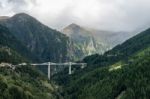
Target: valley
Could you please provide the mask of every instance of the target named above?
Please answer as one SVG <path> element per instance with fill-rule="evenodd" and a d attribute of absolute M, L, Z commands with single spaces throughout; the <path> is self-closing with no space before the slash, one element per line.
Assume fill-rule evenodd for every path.
<path fill-rule="evenodd" d="M 20 13 L 10 17 L 1 17 L 0 20 L 0 87 L 0 99 L 150 99 L 149 91 L 150 92 L 150 47 L 150 30 L 149 28 L 139 33 L 134 33 L 138 35 L 131 34 L 127 32 L 115 32 L 92 29 L 86 28 L 76 24 L 71 24 L 67 26 L 60 31 L 58 31 L 47 26 L 42 23 L 35 18 L 25 13 Z M 10 68 L 9 64 L 15 65 L 15 69 Z"/>

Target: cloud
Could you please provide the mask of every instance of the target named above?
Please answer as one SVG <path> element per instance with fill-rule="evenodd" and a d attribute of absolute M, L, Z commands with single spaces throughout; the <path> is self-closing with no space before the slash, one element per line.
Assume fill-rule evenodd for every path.
<path fill-rule="evenodd" d="M 0 8 L 2 8 L 2 3 L 0 1 Z"/>
<path fill-rule="evenodd" d="M 80 25 L 93 28 L 114 31 L 135 31 L 135 30 L 139 31 L 146 28 L 150 27 L 150 13 L 147 12 L 150 10 L 150 1 L 148 0 L 2 0 L 4 1 L 0 1 L 0 15 L 12 15 L 20 12 L 24 12 L 29 14 L 35 17 L 45 24 L 53 28 L 60 29 L 64 27 L 69 24 L 74 23 L 80 24 Z"/>

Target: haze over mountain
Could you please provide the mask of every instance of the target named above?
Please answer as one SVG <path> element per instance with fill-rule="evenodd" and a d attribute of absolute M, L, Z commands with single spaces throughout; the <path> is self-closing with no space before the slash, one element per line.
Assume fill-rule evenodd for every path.
<path fill-rule="evenodd" d="M 117 45 L 122 43 L 126 40 L 134 36 L 136 34 L 132 34 L 131 32 L 122 31 L 118 32 L 109 31 L 105 30 L 101 30 L 91 29 L 87 28 L 87 30 L 91 32 L 94 37 L 101 42 L 103 42 L 110 46 L 112 48 Z"/>
<path fill-rule="evenodd" d="M 117 45 L 122 43 L 129 38 L 133 36 L 134 35 L 132 35 L 128 32 L 116 32 L 106 31 L 91 29 L 90 29 L 73 23 L 69 25 L 62 30 L 62 34 L 63 33 L 70 37 L 73 42 L 75 42 L 75 43 L 77 47 L 77 49 L 84 51 L 83 56 L 85 56 L 93 54 L 103 54 L 103 53 Z"/>

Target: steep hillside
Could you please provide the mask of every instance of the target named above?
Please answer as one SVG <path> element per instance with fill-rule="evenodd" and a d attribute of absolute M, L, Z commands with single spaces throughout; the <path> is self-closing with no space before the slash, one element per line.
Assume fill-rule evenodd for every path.
<path fill-rule="evenodd" d="M 47 77 L 44 76 L 34 68 L 32 68 L 29 66 L 24 66 L 20 67 L 16 67 L 15 71 L 7 67 L 0 67 L 0 99 L 57 99 L 58 97 L 57 93 L 55 92 L 56 90 L 55 85 L 51 83 L 50 85 L 49 81 L 45 78 Z"/>
<path fill-rule="evenodd" d="M 41 98 L 48 99 L 58 99 L 60 96 L 58 92 L 56 92 L 57 90 L 57 86 L 48 80 L 47 77 L 38 71 L 34 68 L 30 66 L 18 66 L 14 69 L 11 68 L 7 66 L 7 62 L 8 63 L 16 64 L 24 62 L 39 61 L 37 60 L 36 59 L 36 55 L 32 54 L 24 44 L 13 35 L 9 29 L 1 25 L 0 26 L 0 99 L 43 99 Z"/>
<path fill-rule="evenodd" d="M 19 13 L 21 14 L 14 15 L 13 17 L 3 20 L 0 21 L 0 25 L 1 24 L 9 29 L 15 37 L 19 40 L 35 55 L 41 60 L 39 61 L 51 61 L 55 62 L 64 61 L 71 59 L 71 55 L 72 57 L 74 54 L 72 50 L 73 49 L 68 37 L 61 33 L 48 27 L 44 25 L 34 18 L 24 13 Z"/>
<path fill-rule="evenodd" d="M 20 42 L 15 38 L 7 28 L 0 25 L 0 57 L 1 55 L 0 60 L 0 62 L 5 62 L 14 63 L 26 61 L 31 59 L 35 60 L 34 59 L 32 56 L 32 55 L 28 49 Z"/>

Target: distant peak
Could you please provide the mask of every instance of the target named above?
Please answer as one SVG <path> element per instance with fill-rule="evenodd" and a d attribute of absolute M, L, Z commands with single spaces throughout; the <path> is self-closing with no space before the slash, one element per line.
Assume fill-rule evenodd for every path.
<path fill-rule="evenodd" d="M 11 17 L 11 19 L 16 21 L 19 22 L 34 22 L 32 21 L 36 22 L 39 22 L 37 19 L 25 13 L 17 13 L 19 14 L 15 14 L 15 15 Z"/>
<path fill-rule="evenodd" d="M 4 20 L 10 18 L 9 16 L 0 16 L 0 20 Z"/>
<path fill-rule="evenodd" d="M 74 23 L 73 23 L 68 26 L 69 27 L 80 27 L 80 26 Z"/>
<path fill-rule="evenodd" d="M 30 16 L 28 14 L 24 13 L 19 13 L 15 15 L 13 16 Z"/>
<path fill-rule="evenodd" d="M 63 29 L 78 29 L 82 28 L 78 25 L 74 23 L 73 23 L 69 25 L 65 28 Z"/>
<path fill-rule="evenodd" d="M 33 18 L 33 17 L 25 13 L 19 13 L 17 14 L 16 14 L 12 17 L 15 18 Z"/>

